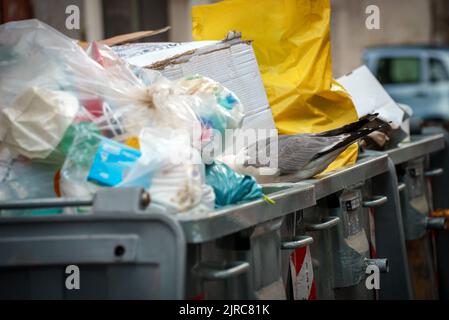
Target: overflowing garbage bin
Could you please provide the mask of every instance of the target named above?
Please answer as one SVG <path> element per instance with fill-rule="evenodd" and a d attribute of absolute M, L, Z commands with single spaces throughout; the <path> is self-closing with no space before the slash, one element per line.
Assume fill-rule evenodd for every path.
<path fill-rule="evenodd" d="M 246 28 L 260 19 L 242 9 L 250 4 L 243 2 L 194 9 L 194 37 L 205 41 L 182 43 L 128 43 L 100 41 L 83 46 L 36 19 L 0 25 L 0 299 L 111 299 L 262 300 L 271 299 L 312 300 L 316 299 L 343 300 L 435 299 L 449 296 L 449 272 L 447 199 L 439 189 L 448 189 L 440 175 L 448 173 L 447 134 L 432 130 L 410 137 L 408 125 L 411 111 L 395 102 L 365 66 L 333 81 L 329 38 L 330 2 L 317 1 L 305 10 L 276 8 L 277 15 L 290 22 L 293 13 L 305 18 L 314 17 L 310 24 L 273 26 L 289 39 L 271 38 L 257 28 L 236 32 L 228 23 Z M 145 32 L 119 39 L 135 40 L 156 32 Z M 247 36 L 254 36 L 254 50 Z M 272 2 L 259 5 L 271 9 Z"/>
<path fill-rule="evenodd" d="M 388 268 L 387 260 L 378 260 L 372 253 L 371 247 L 376 245 L 374 239 L 371 235 L 371 222 L 368 210 L 364 207 L 382 205 L 388 200 L 385 196 L 372 199 L 372 193 L 367 194 L 365 185 L 374 177 L 388 170 L 387 161 L 387 156 L 383 155 L 376 156 L 363 158 L 354 165 L 331 173 L 320 175 L 314 179 L 303 181 L 314 186 L 317 199 L 317 205 L 305 209 L 291 217 L 294 228 L 286 229 L 302 240 L 305 248 L 296 249 L 289 258 L 294 261 L 291 268 L 296 269 L 296 273 L 306 273 L 301 277 L 302 281 L 292 281 L 293 292 L 301 292 L 303 295 L 295 294 L 292 298 L 307 299 L 313 298 L 320 299 L 375 299 L 377 290 L 371 290 L 365 285 L 366 267 L 371 264 L 378 264 L 380 272 L 386 272 Z M 295 255 L 301 255 L 303 259 L 295 260 Z M 307 262 L 308 254 L 310 262 L 308 267 Z"/>
<path fill-rule="evenodd" d="M 98 192 L 94 199 L 82 200 L 78 199 L 68 200 L 40 199 L 36 201 L 26 200 L 0 204 L 0 210 L 9 209 L 17 211 L 26 209 L 57 208 L 90 205 L 89 213 L 85 215 L 68 215 L 0 217 L 0 298 L 5 299 L 184 299 L 186 250 L 185 238 L 180 225 L 174 218 L 162 213 L 147 213 L 149 202 L 146 194 L 140 188 L 126 190 L 112 189 Z"/>
<path fill-rule="evenodd" d="M 412 136 L 411 142 L 405 144 L 401 147 L 388 152 L 396 167 L 400 188 L 402 216 L 406 241 L 408 259 L 413 286 L 414 298 L 419 299 L 438 299 L 437 267 L 434 249 L 434 235 L 432 230 L 446 230 L 446 221 L 444 217 L 432 217 L 433 210 L 432 191 L 427 180 L 443 173 L 443 168 L 429 168 L 429 155 L 444 148 L 443 134 L 432 135 Z"/>
<path fill-rule="evenodd" d="M 270 204 L 261 200 L 235 206 L 231 206 L 202 214 L 180 215 L 178 220 L 183 228 L 187 240 L 186 293 L 186 298 L 217 299 L 286 299 L 286 289 L 282 278 L 281 253 L 288 246 L 280 231 L 283 222 L 291 212 L 295 212 L 314 205 L 315 201 L 313 187 L 309 185 L 281 185 L 279 186 L 264 186 L 264 190 L 276 204 Z"/>
<path fill-rule="evenodd" d="M 433 208 L 432 216 L 435 218 L 442 218 L 447 219 L 448 215 L 447 208 L 449 208 L 449 199 L 444 191 L 448 189 L 449 177 L 449 154 L 448 152 L 449 134 L 444 128 L 434 127 L 423 128 L 423 134 L 442 134 L 444 138 L 444 144 L 445 148 L 431 154 L 429 164 L 429 168 L 440 168 L 443 170 L 442 174 L 435 176 L 430 179 L 431 189 L 430 195 L 432 200 Z M 439 230 L 437 229 L 432 231 L 435 237 L 435 246 L 436 264 L 439 298 L 445 300 L 449 299 L 449 274 L 445 271 L 449 269 L 449 256 L 447 253 L 449 249 L 449 233 L 445 230 Z"/>

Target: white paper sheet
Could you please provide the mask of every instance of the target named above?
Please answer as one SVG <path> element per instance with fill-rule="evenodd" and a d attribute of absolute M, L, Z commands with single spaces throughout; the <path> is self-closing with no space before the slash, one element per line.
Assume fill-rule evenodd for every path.
<path fill-rule="evenodd" d="M 370 113 L 379 113 L 379 118 L 385 121 L 391 121 L 392 128 L 398 128 L 402 123 L 404 116 L 404 112 L 391 97 L 367 67 L 364 65 L 343 76 L 336 80 L 347 90 L 351 96 L 357 111 L 359 118 Z"/>

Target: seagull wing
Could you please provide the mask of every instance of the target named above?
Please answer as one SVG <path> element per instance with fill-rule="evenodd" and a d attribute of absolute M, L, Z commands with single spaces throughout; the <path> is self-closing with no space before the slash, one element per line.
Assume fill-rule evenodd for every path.
<path fill-rule="evenodd" d="M 281 174 L 287 174 L 295 172 L 305 167 L 310 161 L 316 157 L 316 155 L 331 148 L 344 140 L 346 135 L 334 136 L 327 137 L 317 136 L 310 134 L 299 134 L 297 135 L 280 136 L 278 148 L 279 150 L 278 165 Z"/>

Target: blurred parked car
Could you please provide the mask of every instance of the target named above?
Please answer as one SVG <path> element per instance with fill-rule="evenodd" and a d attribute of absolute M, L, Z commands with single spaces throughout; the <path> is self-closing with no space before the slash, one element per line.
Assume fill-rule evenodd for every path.
<path fill-rule="evenodd" d="M 393 47 L 379 47 L 366 49 L 364 55 L 364 62 L 382 84 L 392 97 L 398 102 L 411 106 L 414 112 L 414 117 L 418 117 L 427 121 L 449 121 L 449 48 L 422 46 L 397 46 Z"/>

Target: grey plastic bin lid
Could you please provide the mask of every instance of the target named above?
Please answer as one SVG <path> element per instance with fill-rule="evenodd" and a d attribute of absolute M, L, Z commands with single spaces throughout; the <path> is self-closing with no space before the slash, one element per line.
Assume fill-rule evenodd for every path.
<path fill-rule="evenodd" d="M 131 213 L 127 214 L 110 212 L 102 215 L 91 214 L 83 216 L 75 215 L 68 215 L 41 217 L 24 217 L 0 218 L 0 299 L 182 299 L 184 295 L 184 282 L 186 247 L 182 229 L 173 217 L 161 214 L 141 214 Z M 70 275 L 74 275 L 73 271 L 66 274 L 66 267 L 73 264 L 79 268 L 79 289 L 67 289 L 66 281 Z"/>

